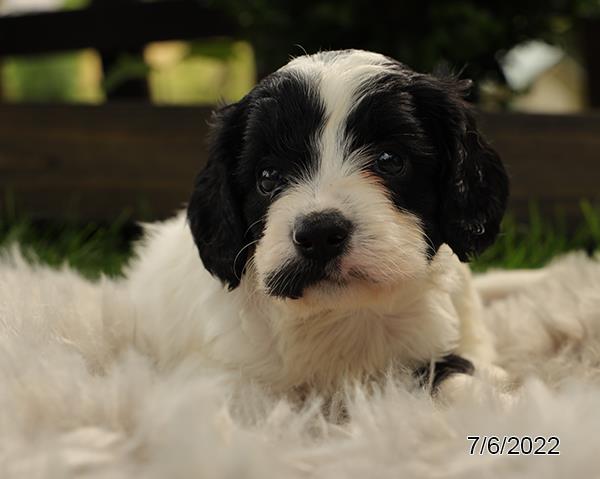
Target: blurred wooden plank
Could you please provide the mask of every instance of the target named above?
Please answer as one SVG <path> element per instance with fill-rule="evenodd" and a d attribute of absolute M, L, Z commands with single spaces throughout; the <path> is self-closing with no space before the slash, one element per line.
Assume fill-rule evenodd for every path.
<path fill-rule="evenodd" d="M 0 209 L 9 194 L 14 198 L 18 210 L 39 219 L 75 215 L 82 218 L 113 219 L 125 209 L 132 211 L 136 218 L 154 219 L 167 217 L 186 201 L 195 175 L 206 160 L 206 138 L 210 109 L 205 107 L 160 107 L 142 104 L 108 104 L 100 106 L 46 105 L 0 105 Z M 580 198 L 600 200 L 600 115 L 561 115 L 485 114 L 481 117 L 484 130 L 505 161 L 512 180 L 511 208 L 520 216 L 526 216 L 529 200 L 537 200 L 544 211 L 559 207 L 572 216 L 578 216 Z"/>
<path fill-rule="evenodd" d="M 235 27 L 231 19 L 195 0 L 159 0 L 152 2 L 109 2 L 104 5 L 79 10 L 38 13 L 25 15 L 0 17 L 0 56 L 44 53 L 87 48 L 124 50 L 138 47 L 153 41 L 198 39 L 219 36 L 231 36 L 235 34 Z"/>
<path fill-rule="evenodd" d="M 205 161 L 207 126 L 210 108 L 158 107 L 141 104 L 107 104 L 101 107 L 89 106 L 47 105 L 0 105 L 0 186 L 0 202 L 5 202 L 7 193 L 14 198 L 18 210 L 34 217 L 79 216 L 83 218 L 112 219 L 125 209 L 132 211 L 135 217 L 163 218 L 168 216 L 186 200 L 195 175 Z"/>
<path fill-rule="evenodd" d="M 524 114 L 512 113 L 481 114 L 482 128 L 503 159 L 511 178 L 511 194 L 510 207 L 520 216 L 526 216 L 528 209 L 528 205 L 531 200 L 536 201 L 544 211 L 563 210 L 569 216 L 574 217 L 579 215 L 579 204 L 582 197 L 594 201 L 600 200 L 600 114 L 558 115 Z"/>

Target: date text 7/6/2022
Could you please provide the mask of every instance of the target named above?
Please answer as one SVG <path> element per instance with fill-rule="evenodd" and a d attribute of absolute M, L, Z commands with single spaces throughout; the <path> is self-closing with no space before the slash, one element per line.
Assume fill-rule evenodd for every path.
<path fill-rule="evenodd" d="M 472 455 L 533 455 L 559 455 L 560 439 L 556 436 L 485 436 L 474 435 L 466 437 L 469 443 L 469 454 Z"/>

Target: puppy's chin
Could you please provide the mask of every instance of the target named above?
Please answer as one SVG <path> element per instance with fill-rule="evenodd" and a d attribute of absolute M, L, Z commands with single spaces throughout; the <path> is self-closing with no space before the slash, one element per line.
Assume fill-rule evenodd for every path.
<path fill-rule="evenodd" d="M 379 279 L 372 272 L 356 269 L 341 270 L 339 265 L 333 265 L 323 270 L 300 264 L 289 265 L 268 276 L 263 285 L 263 292 L 277 302 L 299 311 L 310 314 L 325 310 L 351 310 L 370 306 L 385 303 L 387 298 L 393 295 L 410 280 L 406 278 L 392 278 Z"/>
<path fill-rule="evenodd" d="M 349 312 L 366 308 L 383 307 L 391 300 L 402 286 L 398 284 L 387 284 L 373 283 L 363 280 L 351 279 L 346 282 L 324 280 L 305 288 L 301 296 L 295 299 L 279 297 L 273 299 L 293 311 L 299 316 L 307 316 L 327 311 Z"/>

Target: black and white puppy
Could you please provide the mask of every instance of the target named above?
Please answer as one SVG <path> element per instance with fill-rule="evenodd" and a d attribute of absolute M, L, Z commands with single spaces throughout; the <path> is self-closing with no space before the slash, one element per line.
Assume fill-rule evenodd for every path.
<path fill-rule="evenodd" d="M 187 212 L 187 226 L 184 214 L 153 228 L 129 276 L 130 291 L 143 313 L 147 341 L 166 363 L 194 351 L 210 364 L 282 392 L 308 387 L 329 394 L 346 381 L 376 378 L 395 365 L 417 369 L 452 354 L 467 358 L 477 365 L 493 361 L 494 349 L 480 316 L 480 301 L 472 285 L 469 268 L 461 262 L 489 247 L 496 237 L 507 200 L 508 180 L 500 159 L 478 131 L 470 106 L 462 99 L 469 83 L 417 73 L 387 56 L 348 49 L 299 57 L 260 82 L 245 98 L 216 112 L 208 165 L 198 176 Z"/>

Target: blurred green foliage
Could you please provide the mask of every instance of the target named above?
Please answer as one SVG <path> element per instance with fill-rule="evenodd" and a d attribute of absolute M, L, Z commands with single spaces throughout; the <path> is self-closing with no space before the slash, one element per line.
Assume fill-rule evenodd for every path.
<path fill-rule="evenodd" d="M 65 0 L 64 3 L 64 9 L 70 10 L 84 8 L 90 5 L 90 0 Z"/>
<path fill-rule="evenodd" d="M 105 93 L 109 93 L 127 80 L 138 79 L 145 79 L 150 72 L 150 69 L 140 56 L 123 53 L 118 59 L 116 63 L 108 73 L 104 77 L 102 83 L 102 88 Z"/>
<path fill-rule="evenodd" d="M 209 0 L 212 5 L 234 16 L 243 33 L 256 49 L 260 77 L 287 62 L 290 54 L 299 55 L 304 51 L 314 52 L 320 49 L 359 48 L 381 52 L 404 62 L 421 71 L 429 71 L 448 66 L 463 70 L 464 76 L 479 80 L 486 78 L 503 80 L 497 62 L 498 54 L 526 40 L 540 39 L 555 43 L 566 42 L 565 35 L 573 31 L 580 17 L 597 13 L 600 9 L 600 0 L 522 0 L 518 2 L 499 0 L 478 1 L 472 0 L 410 0 L 376 3 L 369 0 L 320 0 L 309 2 L 302 0 Z"/>
<path fill-rule="evenodd" d="M 600 15 L 600 0 L 574 0 L 574 9 L 577 15 L 581 17 L 595 17 Z"/>
<path fill-rule="evenodd" d="M 105 75 L 102 75 L 99 56 L 91 50 L 76 52 L 4 58 L 0 65 L 0 81 L 3 91 L 3 99 L 12 102 L 73 102 L 98 103 L 127 80 L 149 78 L 151 98 L 158 103 L 195 104 L 214 104 L 220 100 L 235 101 L 245 94 L 255 83 L 254 58 L 252 48 L 244 42 L 223 38 L 189 42 L 176 42 L 157 44 L 162 51 L 176 50 L 181 50 L 182 54 L 168 61 L 163 65 L 156 65 L 141 56 L 123 53 Z"/>
<path fill-rule="evenodd" d="M 248 92 L 254 85 L 256 80 L 253 50 L 248 43 L 226 38 L 217 38 L 202 41 L 184 42 L 174 42 L 150 48 L 146 53 L 146 60 L 150 68 L 149 78 L 153 102 L 159 103 L 182 104 L 213 104 L 223 100 L 229 102 L 236 101 Z M 154 58 L 152 52 L 156 53 L 163 59 Z"/>
<path fill-rule="evenodd" d="M 79 98 L 78 89 L 77 67 L 78 59 L 77 54 L 71 53 L 60 53 L 29 57 L 17 57 L 5 59 L 3 63 L 3 86 L 6 97 L 16 101 L 32 101 L 36 102 L 53 101 L 57 99 L 65 101 L 74 101 Z"/>
<path fill-rule="evenodd" d="M 84 223 L 67 221 L 41 224 L 32 222 L 26 219 L 9 219 L 5 217 L 0 219 L 0 252 L 16 246 L 27 260 L 55 267 L 68 266 L 75 269 L 88 278 L 93 280 L 105 275 L 114 277 L 122 274 L 123 268 L 131 256 L 132 244 L 126 232 L 129 228 L 125 220 L 118 220 L 110 225 L 104 225 L 91 222 Z"/>
<path fill-rule="evenodd" d="M 509 214 L 504 219 L 501 232 L 495 243 L 473 262 L 473 268 L 477 271 L 483 271 L 489 268 L 504 268 L 508 269 L 525 268 L 535 268 L 543 266 L 555 256 L 573 250 L 585 250 L 589 252 L 596 251 L 600 246 L 600 208 L 594 206 L 587 201 L 582 201 L 580 206 L 581 216 L 578 225 L 568 225 L 564 214 L 556 213 L 552 219 L 542 215 L 538 207 L 532 203 L 530 207 L 529 217 L 526 223 L 519 222 Z"/>
<path fill-rule="evenodd" d="M 421 71 L 451 69 L 477 81 L 488 79 L 503 82 L 503 76 L 497 60 L 503 52 L 524 41 L 535 38 L 564 46 L 573 46 L 579 23 L 583 18 L 600 15 L 600 0 L 523 0 L 519 2 L 492 0 L 484 2 L 473 0 L 410 0 L 376 3 L 366 0 L 317 0 L 310 2 L 298 0 L 204 0 L 210 7 L 227 12 L 240 27 L 234 37 L 249 40 L 256 55 L 235 55 L 233 39 L 206 40 L 190 44 L 189 60 L 208 59 L 218 61 L 227 66 L 247 64 L 245 57 L 256 58 L 258 78 L 264 76 L 287 62 L 290 56 L 331 48 L 361 48 L 380 52 L 398 59 Z M 77 77 L 81 75 L 81 59 L 74 53 L 40 57 L 5 59 L 3 81 L 6 98 L 12 101 L 101 101 L 105 95 L 127 79 L 147 77 L 149 70 L 142 58 L 123 57 L 102 82 L 102 91 L 81 93 Z M 204 76 L 194 71 L 193 78 L 205 91 L 219 90 L 214 81 L 228 81 L 215 75 Z M 165 96 L 180 98 L 176 93 L 178 83 L 174 74 L 160 84 L 172 92 Z M 89 6 L 91 0 L 65 0 L 65 8 L 74 9 Z M 254 76 L 254 69 L 250 67 L 244 76 Z M 235 68 L 230 74 L 240 76 L 241 69 Z M 200 98 L 191 102 L 206 102 L 206 94 Z"/>

